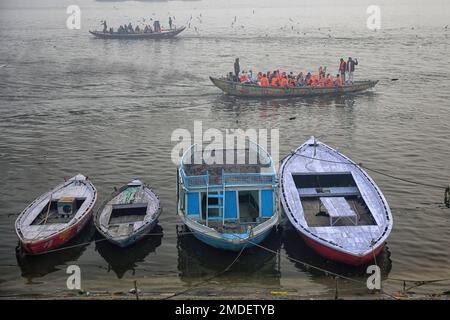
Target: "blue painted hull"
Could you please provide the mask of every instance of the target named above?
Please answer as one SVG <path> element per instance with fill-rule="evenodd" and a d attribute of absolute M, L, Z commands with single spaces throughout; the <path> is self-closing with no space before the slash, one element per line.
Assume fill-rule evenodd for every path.
<path fill-rule="evenodd" d="M 258 244 L 264 240 L 271 232 L 273 227 L 262 233 L 256 237 L 251 239 L 251 243 L 243 239 L 238 243 L 232 243 L 226 240 L 227 239 L 219 240 L 209 236 L 192 229 L 193 235 L 199 240 L 209 245 L 218 249 L 232 251 L 239 251 L 245 247 L 249 247 L 253 246 L 253 243 Z"/>

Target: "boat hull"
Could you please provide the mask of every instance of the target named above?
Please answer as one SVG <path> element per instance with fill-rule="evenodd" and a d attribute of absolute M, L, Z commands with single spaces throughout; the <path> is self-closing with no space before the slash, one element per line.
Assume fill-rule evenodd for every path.
<path fill-rule="evenodd" d="M 382 243 L 372 251 L 364 256 L 360 256 L 348 254 L 324 245 L 319 242 L 312 239 L 302 233 L 299 230 L 298 232 L 308 246 L 316 252 L 322 256 L 328 259 L 342 263 L 355 266 L 361 266 L 366 264 L 374 260 L 374 256 L 376 257 L 384 247 L 384 243 Z"/>
<path fill-rule="evenodd" d="M 81 219 L 76 223 L 64 230 L 55 234 L 52 236 L 45 239 L 34 241 L 27 241 L 23 239 L 18 235 L 19 240 L 23 249 L 28 253 L 34 255 L 43 254 L 56 249 L 64 244 L 76 236 L 84 227 L 91 218 L 93 211 L 92 209 L 84 215 L 82 219 Z"/>
<path fill-rule="evenodd" d="M 210 77 L 211 82 L 224 92 L 232 96 L 258 98 L 281 98 L 304 97 L 324 96 L 331 95 L 339 95 L 360 92 L 374 87 L 379 81 L 356 81 L 352 84 L 341 87 L 333 86 L 318 86 L 314 88 L 308 87 L 293 87 L 295 88 L 288 87 L 284 88 L 276 87 L 262 87 L 258 85 L 251 85 Z"/>
<path fill-rule="evenodd" d="M 190 229 L 194 236 L 199 240 L 206 244 L 218 249 L 222 250 L 233 251 L 237 252 L 245 248 L 251 247 L 262 242 L 271 232 L 273 227 L 271 227 L 253 238 L 248 239 L 242 239 L 237 242 L 233 242 L 224 239 L 222 240 L 209 236 L 197 231 Z"/>
<path fill-rule="evenodd" d="M 105 39 L 165 39 L 172 38 L 176 36 L 180 33 L 186 29 L 183 27 L 172 31 L 168 31 L 148 33 L 124 33 L 126 34 L 112 33 L 112 34 L 108 32 L 104 33 L 100 31 L 88 31 L 93 35 L 98 38 Z"/>
<path fill-rule="evenodd" d="M 128 247 L 132 245 L 141 240 L 153 230 L 157 223 L 157 220 L 156 220 L 144 227 L 140 230 L 129 237 L 121 239 L 117 239 L 106 236 L 105 236 L 108 241 L 122 248 Z"/>

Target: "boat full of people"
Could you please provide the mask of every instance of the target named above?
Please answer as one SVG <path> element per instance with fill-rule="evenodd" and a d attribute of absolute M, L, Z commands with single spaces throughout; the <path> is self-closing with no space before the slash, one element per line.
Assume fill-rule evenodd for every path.
<path fill-rule="evenodd" d="M 230 72 L 224 77 L 210 77 L 212 83 L 226 93 L 234 96 L 249 97 L 300 97 L 330 95 L 353 93 L 363 91 L 374 87 L 378 82 L 378 80 L 372 80 L 354 81 L 354 76 L 355 66 L 358 65 L 358 60 L 349 57 L 348 61 L 341 60 L 338 71 L 335 76 L 328 72 L 326 67 L 319 67 L 317 73 L 313 72 L 299 72 L 297 75 L 292 72 L 283 72 L 278 69 L 271 71 L 254 73 L 252 70 L 246 71 L 240 71 L 239 60 L 237 58 L 234 67 L 234 73 Z"/>
<path fill-rule="evenodd" d="M 170 23 L 170 27 L 166 29 L 162 27 L 159 21 L 154 21 L 153 26 L 149 25 L 145 25 L 144 27 L 140 27 L 139 25 L 135 27 L 130 23 L 122 25 L 115 29 L 113 28 L 108 28 L 106 23 L 107 22 L 103 21 L 103 30 L 101 31 L 94 30 L 89 32 L 96 37 L 104 39 L 161 39 L 172 38 L 176 36 L 186 29 L 186 26 L 176 27 Z"/>

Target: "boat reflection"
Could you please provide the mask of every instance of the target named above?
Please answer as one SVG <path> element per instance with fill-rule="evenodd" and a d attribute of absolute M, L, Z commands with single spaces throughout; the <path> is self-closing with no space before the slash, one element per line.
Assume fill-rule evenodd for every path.
<path fill-rule="evenodd" d="M 46 275 L 59 270 L 72 261 L 77 261 L 90 243 L 94 236 L 95 232 L 95 227 L 91 220 L 89 221 L 80 233 L 61 247 L 56 249 L 53 251 L 45 254 L 37 255 L 30 255 L 23 251 L 19 245 L 16 249 L 16 256 L 17 262 L 21 270 L 22 277 L 27 278 L 29 283 L 33 283 L 33 279 L 43 277 Z"/>
<path fill-rule="evenodd" d="M 135 268 L 137 267 L 137 263 L 144 261 L 149 254 L 156 251 L 156 249 L 161 245 L 163 236 L 162 234 L 163 229 L 158 223 L 151 232 L 152 235 L 146 236 L 142 239 L 129 247 L 123 248 L 113 244 L 103 238 L 97 233 L 97 240 L 103 240 L 101 241 L 96 241 L 96 245 L 95 248 L 108 264 L 108 272 L 113 271 L 120 280 L 127 271 L 131 270 L 133 275 L 135 274 Z"/>
<path fill-rule="evenodd" d="M 207 245 L 198 240 L 191 234 L 178 234 L 177 242 L 178 256 L 178 267 L 180 279 L 188 285 L 194 284 L 200 280 L 203 280 L 223 272 L 236 258 L 239 253 L 228 251 L 220 250 Z M 242 254 L 239 258 L 231 267 L 228 271 L 214 279 L 214 281 L 230 285 L 230 281 L 240 282 L 243 278 L 247 281 L 263 279 L 266 286 L 279 286 L 280 282 L 280 264 L 279 255 L 258 247 L 254 246 L 244 250 Z M 274 251 L 279 252 L 281 245 L 281 235 L 274 230 L 260 245 Z M 184 227 L 180 233 L 188 232 Z"/>
<path fill-rule="evenodd" d="M 365 283 L 366 279 L 370 276 L 367 273 L 367 266 L 376 264 L 373 262 L 362 266 L 352 266 L 329 260 L 323 257 L 308 247 L 294 228 L 287 221 L 283 225 L 282 243 L 287 255 L 293 262 L 295 267 L 302 272 L 306 272 L 311 275 L 311 279 L 321 284 L 329 285 L 334 287 L 334 274 L 328 274 L 318 269 L 326 270 L 331 273 L 337 274 L 357 280 Z M 381 280 L 387 279 L 389 273 L 392 267 L 392 262 L 390 258 L 390 253 L 386 245 L 376 257 L 376 263 L 380 267 L 381 275 Z M 295 262 L 295 260 L 300 261 L 315 267 L 309 267 L 299 262 Z"/>

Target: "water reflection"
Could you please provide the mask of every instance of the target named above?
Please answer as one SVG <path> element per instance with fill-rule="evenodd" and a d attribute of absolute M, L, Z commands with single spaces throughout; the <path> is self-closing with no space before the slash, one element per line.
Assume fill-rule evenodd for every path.
<path fill-rule="evenodd" d="M 234 252 L 219 250 L 205 244 L 198 240 L 191 234 L 178 235 L 177 241 L 178 257 L 178 267 L 180 279 L 188 285 L 194 284 L 200 280 L 210 277 L 212 277 L 221 272 L 234 261 L 238 253 Z M 234 280 L 239 281 L 243 279 L 247 281 L 255 280 L 258 281 L 264 280 L 264 284 L 270 286 L 280 286 L 280 264 L 279 255 L 257 247 L 252 247 L 245 250 L 234 265 L 224 274 L 216 278 L 215 281 L 229 283 L 230 280 Z M 274 231 L 260 244 L 274 251 L 279 252 L 281 244 L 281 235 Z M 183 227 L 183 232 L 187 232 Z"/>
<path fill-rule="evenodd" d="M 135 270 L 138 262 L 142 262 L 150 253 L 154 252 L 161 244 L 163 236 L 162 233 L 163 229 L 159 224 L 150 232 L 153 234 L 157 234 L 146 237 L 129 247 L 121 248 L 107 241 L 97 241 L 95 248 L 108 264 L 108 272 L 113 271 L 120 280 L 124 275 L 128 270 L 131 270 L 133 275 L 135 274 Z M 103 239 L 97 232 L 97 240 Z"/>
<path fill-rule="evenodd" d="M 39 255 L 31 255 L 27 254 L 18 246 L 16 249 L 16 256 L 17 262 L 21 270 L 22 277 L 27 278 L 28 283 L 33 283 L 33 279 L 43 277 L 48 274 L 59 270 L 72 261 L 77 261 L 93 238 L 95 231 L 95 227 L 92 221 L 89 221 L 83 230 L 75 237 L 69 241 L 63 246 L 50 253 Z"/>
<path fill-rule="evenodd" d="M 368 265 L 375 264 L 372 262 L 363 266 L 356 267 L 329 260 L 323 257 L 308 247 L 294 228 L 288 222 L 283 225 L 282 243 L 287 254 L 290 259 L 297 260 L 327 271 L 364 282 L 369 275 L 366 272 Z M 334 286 L 334 276 L 330 274 L 325 274 L 324 272 L 314 268 L 305 266 L 304 264 L 298 262 L 294 262 L 294 266 L 299 270 L 310 274 L 312 280 L 321 284 Z M 387 279 L 389 273 L 392 267 L 392 263 L 389 250 L 385 247 L 376 258 L 376 264 L 380 267 L 382 280 Z"/>

